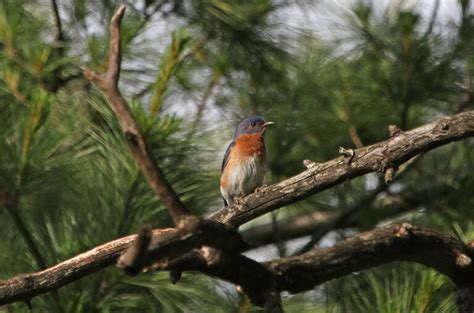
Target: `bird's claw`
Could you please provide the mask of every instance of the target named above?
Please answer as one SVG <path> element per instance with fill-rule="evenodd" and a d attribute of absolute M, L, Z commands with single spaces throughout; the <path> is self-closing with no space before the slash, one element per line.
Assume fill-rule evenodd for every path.
<path fill-rule="evenodd" d="M 238 196 L 233 199 L 233 204 L 239 205 L 243 205 L 244 203 L 243 196 Z"/>

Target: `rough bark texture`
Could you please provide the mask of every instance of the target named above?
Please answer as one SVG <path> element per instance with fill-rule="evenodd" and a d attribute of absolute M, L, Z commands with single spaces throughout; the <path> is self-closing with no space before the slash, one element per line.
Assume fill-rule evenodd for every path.
<path fill-rule="evenodd" d="M 313 250 L 300 256 L 284 258 L 264 263 L 259 263 L 239 254 L 237 250 L 233 253 L 226 253 L 203 245 L 188 252 L 175 254 L 173 258 L 165 259 L 173 254 L 174 247 L 169 247 L 164 261 L 163 255 L 159 256 L 155 255 L 151 267 L 156 270 L 196 270 L 208 275 L 220 278 L 240 286 L 255 304 L 263 306 L 267 304 L 268 292 L 288 291 L 294 293 L 312 289 L 316 286 L 330 280 L 347 275 L 353 272 L 396 261 L 410 261 L 426 265 L 448 276 L 459 289 L 458 296 L 459 304 L 468 309 L 474 305 L 473 298 L 469 297 L 474 276 L 474 266 L 472 262 L 474 250 L 453 237 L 428 229 L 420 228 L 405 224 L 401 225 L 391 225 L 360 234 L 340 242 L 329 248 Z M 21 275 L 0 283 L 0 305 L 18 301 L 27 301 L 36 295 L 53 290 L 114 263 L 122 252 L 137 238 L 133 235 L 105 244 L 41 272 Z M 172 237 L 176 229 L 153 230 L 153 236 Z"/>
<path fill-rule="evenodd" d="M 133 275 L 144 269 L 165 270 L 173 271 L 178 280 L 180 271 L 193 270 L 228 281 L 240 286 L 252 302 L 265 308 L 266 312 L 282 312 L 279 292 L 286 291 L 294 293 L 312 289 L 318 284 L 358 271 L 393 261 L 408 261 L 420 263 L 433 268 L 449 277 L 457 287 L 458 302 L 461 312 L 471 312 L 474 307 L 473 288 L 474 280 L 473 249 L 456 239 L 432 230 L 403 225 L 388 226 L 358 235 L 336 244 L 330 248 L 313 250 L 301 255 L 260 263 L 240 254 L 247 246 L 233 226 L 239 226 L 259 216 L 288 204 L 295 202 L 347 180 L 375 171 L 386 173 L 386 181 L 392 180 L 398 166 L 421 152 L 428 151 L 442 145 L 474 135 L 474 111 L 467 112 L 448 117 L 404 133 L 400 131 L 392 134 L 389 140 L 355 150 L 341 150 L 345 156 L 320 164 L 309 163 L 307 170 L 280 183 L 264 188 L 258 192 L 248 196 L 239 203 L 216 212 L 205 220 L 190 215 L 150 155 L 145 140 L 118 89 L 121 57 L 120 50 L 120 23 L 126 7 L 121 6 L 112 18 L 108 67 L 106 73 L 100 75 L 85 69 L 85 75 L 105 94 L 119 121 L 131 152 L 151 187 L 163 202 L 177 227 L 172 229 L 151 230 L 144 228 L 139 235 L 129 236 L 107 243 L 43 271 L 22 275 L 0 282 L 0 304 L 22 301 L 29 303 L 32 297 L 58 288 L 116 262 L 121 254 L 119 265 Z"/>
<path fill-rule="evenodd" d="M 278 289 L 296 293 L 311 289 L 315 286 L 327 281 L 359 271 L 394 261 L 405 261 L 416 262 L 428 266 L 449 277 L 457 285 L 461 286 L 474 281 L 474 267 L 471 261 L 474 255 L 474 250 L 455 238 L 433 230 L 416 227 L 406 224 L 390 225 L 354 236 L 346 240 L 336 243 L 333 247 L 313 250 L 302 255 L 280 259 L 265 263 L 278 275 Z"/>
<path fill-rule="evenodd" d="M 219 220 L 223 217 L 228 217 L 232 220 L 242 221 L 241 217 L 254 218 L 263 214 L 262 208 L 275 208 L 287 204 L 290 200 L 294 202 L 328 186 L 344 181 L 340 177 L 355 177 L 368 171 L 367 167 L 360 168 L 361 164 L 373 166 L 386 163 L 386 158 L 396 163 L 402 162 L 414 154 L 431 149 L 446 143 L 473 135 L 474 123 L 474 112 L 466 112 L 421 127 L 381 143 L 357 151 L 353 161 L 348 165 L 341 157 L 310 169 L 290 179 L 249 196 L 245 200 L 246 206 L 239 205 L 224 209 L 212 215 L 211 219 Z M 36 295 L 56 289 L 82 277 L 114 263 L 122 251 L 129 247 L 135 236 L 129 236 L 99 247 L 41 272 L 31 274 L 21 275 L 0 283 L 0 305 L 17 301 L 27 301 Z M 400 251 L 401 247 L 387 244 L 378 248 L 385 247 L 383 255 L 378 258 L 366 257 L 362 251 L 357 262 L 348 257 L 343 260 L 354 267 L 339 266 L 338 271 L 323 274 L 317 266 L 313 269 L 319 273 L 315 276 L 302 275 L 306 285 L 303 289 L 333 278 L 358 270 L 390 261 L 401 260 L 422 261 L 403 257 Z M 201 267 L 202 272 L 243 285 L 241 280 L 221 269 L 226 268 L 234 274 L 236 270 L 225 267 L 215 267 L 211 270 L 206 267 Z M 164 234 L 174 233 L 178 230 L 155 230 L 152 235 L 152 242 L 160 242 L 160 237 Z M 291 267 L 292 262 L 282 263 L 276 261 L 269 266 L 280 272 L 279 266 L 288 266 L 287 271 L 294 271 L 295 266 Z M 299 289 L 283 279 L 279 279 L 280 289 L 294 291 Z M 432 253 L 436 251 L 438 258 L 445 259 L 447 254 L 453 253 L 446 250 L 431 250 L 426 253 Z M 453 278 L 454 276 L 444 269 L 432 264 L 434 268 Z M 394 151 L 399 159 L 388 156 L 381 151 Z M 270 206 L 262 202 L 260 198 L 273 199 Z M 435 259 L 429 254 L 425 254 L 427 262 Z M 315 254 L 314 262 L 319 262 L 317 256 L 321 257 L 321 254 Z M 254 302 L 259 302 L 260 296 L 254 296 Z M 460 297 L 465 304 L 468 300 L 464 297 Z M 470 280 L 472 276 L 462 275 Z M 258 292 L 248 291 L 249 295 Z M 457 246 L 462 247 L 462 243 L 458 242 Z M 297 196 L 293 196 L 290 192 L 295 192 Z M 240 272 L 245 273 L 246 266 Z M 186 236 L 194 236 L 188 232 Z M 326 264 L 319 263 L 323 268 Z M 314 277 L 313 281 L 307 277 Z M 394 248 L 392 255 L 389 252 Z M 391 260 L 386 259 L 389 255 Z M 292 261 L 297 262 L 297 258 Z"/>
<path fill-rule="evenodd" d="M 323 191 L 347 180 L 372 172 L 379 172 L 383 173 L 389 168 L 394 168 L 418 154 L 428 151 L 445 144 L 465 138 L 474 136 L 474 112 L 470 111 L 443 118 L 439 120 L 397 135 L 385 141 L 359 149 L 355 150 L 355 155 L 349 159 L 345 157 L 340 157 L 324 163 L 313 166 L 301 173 L 279 183 L 261 189 L 259 193 L 254 193 L 244 198 L 242 202 L 234 204 L 211 214 L 209 218 L 230 225 L 239 226 L 255 218 L 285 205 L 290 204 L 305 198 L 315 193 Z"/>
<path fill-rule="evenodd" d="M 20 301 L 28 302 L 32 298 L 37 295 L 52 291 L 97 271 L 104 268 L 115 264 L 120 255 L 135 239 L 137 235 L 130 235 L 104 244 L 40 272 L 23 274 L 17 276 L 7 280 L 0 282 L 0 305 Z M 161 229 L 152 231 L 154 236 L 159 236 L 168 233 L 174 229 Z"/>
<path fill-rule="evenodd" d="M 241 231 L 241 234 L 244 240 L 249 243 L 251 250 L 265 245 L 272 244 L 278 241 L 285 241 L 306 236 L 311 236 L 311 240 L 306 243 L 302 248 L 297 250 L 295 254 L 299 255 L 313 248 L 316 243 L 329 232 L 362 225 L 368 228 L 366 215 L 378 217 L 373 222 L 389 219 L 400 214 L 419 209 L 422 206 L 428 206 L 448 195 L 452 191 L 452 187 L 445 185 L 433 186 L 428 190 L 423 189 L 416 192 L 404 191 L 400 193 L 395 193 L 386 194 L 378 199 L 375 199 L 386 191 L 387 185 L 381 185 L 362 198 L 345 208 L 338 208 L 331 211 L 317 211 L 304 214 L 300 214 L 264 224 L 257 225 Z M 405 172 L 401 175 L 397 175 L 395 179 L 399 179 Z"/>
<path fill-rule="evenodd" d="M 205 246 L 222 251 L 237 254 L 245 250 L 249 247 L 242 239 L 235 229 L 222 224 L 207 220 L 203 220 L 195 225 L 193 229 L 184 229 L 175 228 L 163 235 L 156 236 L 146 235 L 139 236 L 132 246 L 119 259 L 118 266 L 131 273 L 136 273 L 145 268 L 150 267 L 155 267 L 186 254 L 194 249 L 199 249 Z M 161 264 L 155 264 L 157 260 Z M 144 244 L 145 240 L 148 243 Z"/>

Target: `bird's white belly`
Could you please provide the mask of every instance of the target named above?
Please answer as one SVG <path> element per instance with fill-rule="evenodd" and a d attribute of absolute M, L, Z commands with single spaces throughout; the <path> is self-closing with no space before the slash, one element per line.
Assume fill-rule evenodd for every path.
<path fill-rule="evenodd" d="M 228 178 L 228 185 L 229 183 L 228 191 L 230 196 L 233 197 L 246 195 L 251 193 L 258 187 L 262 185 L 263 180 L 265 172 L 265 165 L 263 161 L 256 156 L 249 158 L 245 161 L 234 167 Z"/>

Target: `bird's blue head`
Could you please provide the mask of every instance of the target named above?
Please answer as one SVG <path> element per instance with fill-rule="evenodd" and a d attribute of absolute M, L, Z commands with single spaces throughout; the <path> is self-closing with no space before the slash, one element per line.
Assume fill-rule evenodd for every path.
<path fill-rule="evenodd" d="M 236 130 L 235 137 L 238 137 L 239 135 L 248 134 L 252 134 L 259 133 L 264 134 L 267 127 L 274 124 L 273 122 L 269 122 L 265 121 L 265 119 L 259 116 L 252 116 L 246 118 L 240 122 Z"/>

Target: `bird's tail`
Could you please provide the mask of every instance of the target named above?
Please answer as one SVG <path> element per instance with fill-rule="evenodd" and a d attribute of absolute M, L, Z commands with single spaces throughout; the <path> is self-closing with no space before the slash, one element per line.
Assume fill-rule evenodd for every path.
<path fill-rule="evenodd" d="M 224 203 L 225 208 L 227 205 L 228 207 L 228 204 L 226 200 L 224 199 L 226 198 L 222 198 Z"/>

